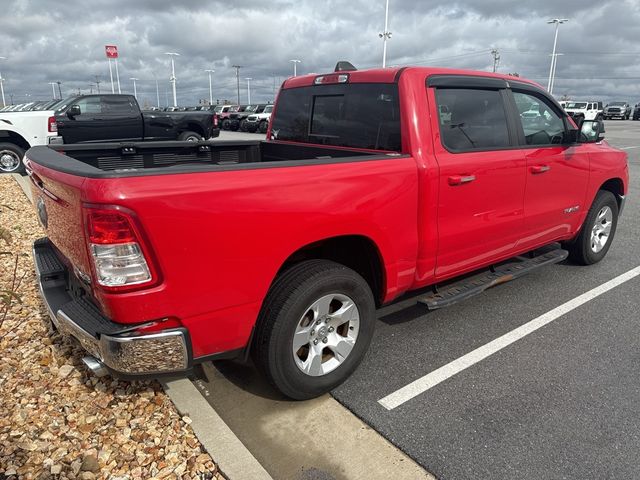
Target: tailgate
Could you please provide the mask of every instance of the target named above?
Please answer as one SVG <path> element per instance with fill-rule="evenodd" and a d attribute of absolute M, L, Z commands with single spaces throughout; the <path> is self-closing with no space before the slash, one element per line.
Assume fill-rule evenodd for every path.
<path fill-rule="evenodd" d="M 33 198 L 37 216 L 48 237 L 56 248 L 75 270 L 87 275 L 91 272 L 85 238 L 84 225 L 82 214 L 82 207 L 81 188 L 85 178 L 53 170 L 33 162 L 26 160 Z"/>

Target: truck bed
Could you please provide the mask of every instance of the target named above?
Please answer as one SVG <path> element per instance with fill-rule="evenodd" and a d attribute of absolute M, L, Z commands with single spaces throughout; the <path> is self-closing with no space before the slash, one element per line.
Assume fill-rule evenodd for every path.
<path fill-rule="evenodd" d="M 164 142 L 102 143 L 64 145 L 32 148 L 26 155 L 31 161 L 61 172 L 92 178 L 108 178 L 151 175 L 264 168 L 278 166 L 310 165 L 346 161 L 365 161 L 386 158 L 390 155 L 399 156 L 395 153 L 389 154 L 352 149 L 259 141 L 249 141 L 179 142 Z"/>

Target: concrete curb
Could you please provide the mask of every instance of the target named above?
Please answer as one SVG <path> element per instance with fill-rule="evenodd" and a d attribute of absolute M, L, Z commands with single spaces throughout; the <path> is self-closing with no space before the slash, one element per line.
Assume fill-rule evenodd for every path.
<path fill-rule="evenodd" d="M 164 389 L 171 399 L 180 413 L 188 416 L 194 421 L 191 425 L 197 437 L 208 452 L 212 455 L 220 470 L 229 480 L 242 480 L 246 479 L 259 480 L 273 480 L 269 474 L 242 443 L 221 418 L 193 384 L 187 379 L 179 379 L 161 382 Z"/>

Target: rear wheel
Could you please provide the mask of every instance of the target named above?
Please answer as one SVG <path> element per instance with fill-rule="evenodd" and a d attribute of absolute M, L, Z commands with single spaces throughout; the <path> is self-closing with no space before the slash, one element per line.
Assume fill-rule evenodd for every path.
<path fill-rule="evenodd" d="M 618 217 L 618 205 L 615 197 L 611 192 L 602 190 L 598 192 L 590 209 L 580 232 L 576 238 L 565 247 L 569 250 L 571 260 L 575 262 L 584 265 L 589 265 L 594 264 L 602 260 L 606 255 L 610 247 L 614 237 L 617 225 Z"/>
<path fill-rule="evenodd" d="M 178 138 L 179 141 L 197 142 L 202 141 L 202 136 L 197 133 L 190 131 L 185 131 L 180 134 Z"/>
<path fill-rule="evenodd" d="M 260 122 L 259 128 L 259 132 L 262 133 L 266 133 L 268 129 L 268 122 L 265 120 L 264 120 Z"/>
<path fill-rule="evenodd" d="M 225 130 L 229 130 L 230 128 L 230 123 L 229 119 L 224 119 L 221 124 L 222 129 Z"/>
<path fill-rule="evenodd" d="M 0 143 L 0 173 L 24 173 L 24 166 L 22 162 L 25 153 L 23 149 L 16 145 L 11 143 Z"/>
<path fill-rule="evenodd" d="M 311 260 L 297 264 L 286 271 L 276 280 L 266 299 L 256 326 L 252 355 L 257 366 L 265 375 L 274 387 L 288 397 L 301 400 L 315 397 L 327 392 L 339 385 L 354 371 L 361 361 L 370 343 L 374 331 L 375 315 L 375 304 L 372 292 L 365 280 L 356 272 L 340 264 L 323 260 Z"/>

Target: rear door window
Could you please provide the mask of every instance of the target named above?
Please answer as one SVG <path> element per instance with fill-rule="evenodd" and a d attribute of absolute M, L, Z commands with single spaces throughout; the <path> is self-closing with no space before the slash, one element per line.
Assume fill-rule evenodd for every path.
<path fill-rule="evenodd" d="M 445 147 L 454 152 L 507 148 L 511 146 L 504 102 L 499 90 L 452 88 L 437 88 L 436 93 L 442 142 Z"/>
<path fill-rule="evenodd" d="M 127 97 L 111 96 L 104 96 L 102 99 L 102 110 L 104 114 L 112 115 L 125 116 L 136 113 L 136 110 L 133 104 L 133 100 Z"/>
<path fill-rule="evenodd" d="M 400 117 L 397 84 L 379 84 L 343 84 L 319 85 L 284 90 L 280 92 L 272 131 L 272 139 L 376 150 L 401 151 Z"/>

